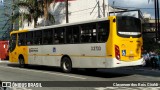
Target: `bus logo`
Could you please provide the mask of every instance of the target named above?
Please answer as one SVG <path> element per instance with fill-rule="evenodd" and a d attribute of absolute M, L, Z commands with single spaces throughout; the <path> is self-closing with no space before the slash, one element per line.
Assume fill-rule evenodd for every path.
<path fill-rule="evenodd" d="M 126 56 L 126 50 L 122 50 L 122 56 Z"/>
<path fill-rule="evenodd" d="M 56 52 L 56 48 L 54 46 L 53 48 L 53 52 Z"/>

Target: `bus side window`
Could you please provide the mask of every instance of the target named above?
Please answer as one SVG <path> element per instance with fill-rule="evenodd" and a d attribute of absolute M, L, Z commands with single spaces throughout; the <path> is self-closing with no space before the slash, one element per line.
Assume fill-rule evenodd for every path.
<path fill-rule="evenodd" d="M 72 40 L 72 28 L 70 27 L 66 27 L 66 43 L 70 43 L 68 44 L 73 43 Z"/>
<path fill-rule="evenodd" d="M 43 34 L 42 37 L 43 35 L 42 40 L 43 42 L 42 43 L 46 45 L 49 44 L 53 44 L 53 30 L 51 29 L 46 29 L 48 30 L 43 30 Z"/>
<path fill-rule="evenodd" d="M 80 30 L 78 24 L 77 26 L 73 26 L 72 28 L 73 32 L 72 39 L 74 43 L 79 43 L 80 41 L 79 42 L 80 38 L 79 40 L 80 36 Z"/>
<path fill-rule="evenodd" d="M 80 34 L 78 25 L 74 26 L 66 27 L 66 43 L 71 43 L 71 44 L 75 43 L 79 43 L 80 41 L 79 40 L 79 36 Z"/>
<path fill-rule="evenodd" d="M 26 45 L 26 33 L 19 33 L 18 36 L 18 45 L 22 46 L 20 45 Z"/>
<path fill-rule="evenodd" d="M 32 32 L 27 32 L 26 35 L 27 45 L 32 45 L 33 43 L 33 32 L 31 31 Z"/>
<path fill-rule="evenodd" d="M 107 41 L 109 34 L 109 21 L 104 21 L 99 23 L 98 24 L 98 42 L 107 42 Z"/>
<path fill-rule="evenodd" d="M 31 45 L 31 41 L 30 43 L 28 40 L 27 45 Z"/>
<path fill-rule="evenodd" d="M 81 25 L 81 42 L 84 43 L 93 43 L 97 42 L 96 37 L 96 23 L 91 23 L 87 24 Z"/>
<path fill-rule="evenodd" d="M 54 41 L 55 44 L 58 44 L 59 42 L 57 32 L 55 32 L 54 37 L 55 40 Z"/>
<path fill-rule="evenodd" d="M 42 31 L 40 30 L 38 31 L 34 31 L 34 35 L 33 42 L 34 40 L 33 44 L 35 45 L 39 45 L 42 44 Z"/>
<path fill-rule="evenodd" d="M 55 29 L 55 30 L 54 34 L 55 32 L 54 37 L 55 41 L 53 42 L 56 44 L 61 44 L 65 43 L 64 37 L 65 29 L 66 28 L 59 28 Z"/>

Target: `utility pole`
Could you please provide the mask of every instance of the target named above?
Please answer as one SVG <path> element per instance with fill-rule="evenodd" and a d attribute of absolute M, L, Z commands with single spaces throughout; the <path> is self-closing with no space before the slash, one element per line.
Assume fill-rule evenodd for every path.
<path fill-rule="evenodd" d="M 90 16 L 92 14 L 96 7 L 98 7 L 98 18 L 101 18 L 100 10 L 103 14 L 104 13 L 101 9 L 100 6 L 100 2 L 98 0 L 97 3 L 93 9 L 90 13 Z"/>
<path fill-rule="evenodd" d="M 66 23 L 69 23 L 68 12 L 68 0 L 65 0 L 66 12 Z"/>
<path fill-rule="evenodd" d="M 115 7 L 114 4 L 115 6 L 115 1 L 113 1 L 113 6 L 114 16 L 115 14 Z"/>
<path fill-rule="evenodd" d="M 156 37 L 156 41 L 157 43 L 160 38 L 160 31 L 159 18 L 159 1 L 158 0 L 154 0 L 154 4 L 155 12 L 155 27 Z"/>
<path fill-rule="evenodd" d="M 105 18 L 105 1 L 103 0 L 103 15 Z"/>
<path fill-rule="evenodd" d="M 158 23 L 158 26 L 157 24 L 158 30 L 157 29 L 158 34 L 158 39 L 160 39 L 160 27 L 159 23 L 160 25 L 159 20 L 159 0 L 157 0 L 157 17 L 158 21 L 157 19 Z"/>
<path fill-rule="evenodd" d="M 15 27 L 13 23 L 12 22 L 11 29 L 14 30 L 15 28 Z M 12 17 L 14 14 L 14 10 L 12 6 L 12 14 L 11 13 Z M 15 0 L 12 0 L 12 5 L 15 3 Z M 13 21 L 13 16 L 12 19 Z"/>
<path fill-rule="evenodd" d="M 100 11 L 100 5 L 99 1 L 97 2 L 98 8 L 98 18 L 101 18 Z"/>

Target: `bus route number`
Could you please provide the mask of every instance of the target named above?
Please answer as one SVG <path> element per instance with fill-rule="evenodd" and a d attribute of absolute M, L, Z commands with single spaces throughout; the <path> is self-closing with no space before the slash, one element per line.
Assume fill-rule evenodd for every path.
<path fill-rule="evenodd" d="M 101 46 L 91 46 L 91 51 L 101 51 Z"/>

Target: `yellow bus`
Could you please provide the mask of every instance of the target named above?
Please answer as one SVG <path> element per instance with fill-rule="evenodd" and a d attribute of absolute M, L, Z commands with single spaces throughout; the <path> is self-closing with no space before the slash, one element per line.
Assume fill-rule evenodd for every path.
<path fill-rule="evenodd" d="M 29 64 L 38 65 L 43 65 L 50 66 L 61 67 L 64 72 L 70 72 L 74 68 L 83 68 L 89 70 L 95 70 L 99 68 L 112 68 L 129 66 L 142 65 L 142 60 L 141 49 L 143 44 L 142 40 L 141 25 L 141 20 L 137 18 L 129 16 L 109 16 L 108 19 L 106 18 L 89 21 L 73 23 L 63 24 L 59 25 L 47 26 L 39 28 L 29 29 L 25 30 L 13 31 L 10 34 L 11 38 L 10 39 L 10 45 L 9 60 L 10 62 L 19 63 L 20 67 L 24 67 L 24 66 Z"/>

